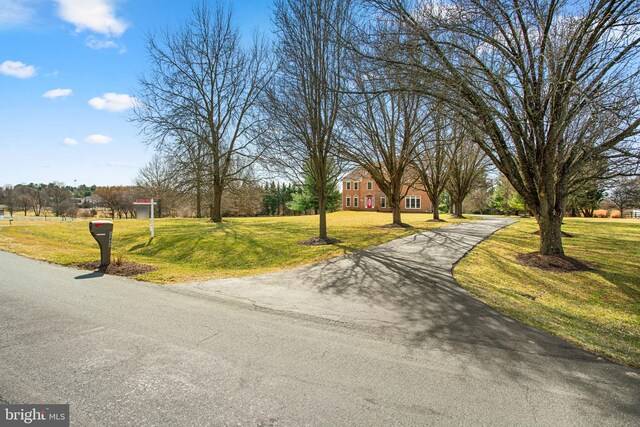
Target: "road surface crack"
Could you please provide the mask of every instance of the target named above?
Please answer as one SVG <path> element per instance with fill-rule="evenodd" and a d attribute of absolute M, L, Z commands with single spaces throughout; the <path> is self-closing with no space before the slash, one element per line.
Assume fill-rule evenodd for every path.
<path fill-rule="evenodd" d="M 218 333 L 220 332 L 217 332 L 213 334 L 209 336 L 208 336 L 200 341 L 200 343 L 202 343 L 220 334 Z"/>

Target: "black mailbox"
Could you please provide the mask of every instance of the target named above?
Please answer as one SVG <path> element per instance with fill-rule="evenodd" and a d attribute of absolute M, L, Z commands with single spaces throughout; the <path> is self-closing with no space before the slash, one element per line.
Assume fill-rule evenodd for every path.
<path fill-rule="evenodd" d="M 110 263 L 111 246 L 113 226 L 113 222 L 109 221 L 96 220 L 89 223 L 89 228 L 92 235 L 98 243 L 101 251 L 101 263 L 98 270 L 105 273 Z"/>

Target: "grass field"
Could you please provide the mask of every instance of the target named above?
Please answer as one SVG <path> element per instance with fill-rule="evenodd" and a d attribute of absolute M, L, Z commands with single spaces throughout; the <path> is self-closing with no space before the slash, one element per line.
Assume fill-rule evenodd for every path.
<path fill-rule="evenodd" d="M 532 219 L 523 220 L 499 232 L 481 244 L 457 265 L 454 274 L 459 283 L 489 305 L 514 318 L 562 337 L 582 347 L 616 361 L 640 367 L 640 220 L 566 218 L 563 230 L 575 236 L 563 239 L 566 255 L 594 264 L 595 269 L 587 272 L 571 273 L 544 272 L 537 269 L 519 265 L 515 260 L 515 254 L 537 251 L 539 238 L 531 233 L 538 228 Z"/>
<path fill-rule="evenodd" d="M 381 228 L 391 221 L 391 214 L 368 212 L 336 212 L 328 215 L 328 231 L 330 236 L 340 239 L 342 243 L 330 246 L 301 246 L 298 242 L 317 235 L 318 216 L 242 218 L 230 218 L 217 224 L 201 219 L 159 219 L 155 223 L 156 237 L 151 241 L 148 220 L 115 220 L 112 247 L 112 259 L 121 256 L 124 260 L 158 266 L 158 270 L 138 276 L 137 279 L 159 283 L 190 281 L 251 275 L 313 263 L 428 229 L 461 221 L 445 217 L 446 223 L 425 222 L 432 217 L 428 214 L 403 214 L 403 221 L 413 225 L 413 229 Z M 5 220 L 0 227 L 0 249 L 59 264 L 66 265 L 99 260 L 99 248 L 89 233 L 87 221 L 67 222 L 16 222 L 10 227 Z"/>

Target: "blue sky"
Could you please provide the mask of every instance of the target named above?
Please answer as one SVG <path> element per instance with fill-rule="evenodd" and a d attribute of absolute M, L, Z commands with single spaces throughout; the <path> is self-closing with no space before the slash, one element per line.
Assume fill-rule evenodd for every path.
<path fill-rule="evenodd" d="M 191 12 L 192 1 L 166 0 L 0 0 L 0 184 L 59 181 L 68 184 L 124 185 L 131 184 L 139 168 L 146 165 L 154 150 L 145 146 L 136 124 L 127 120 L 137 87 L 137 77 L 146 70 L 146 34 L 178 26 L 188 18 Z M 235 21 L 247 39 L 255 27 L 270 33 L 271 0 L 231 0 Z"/>

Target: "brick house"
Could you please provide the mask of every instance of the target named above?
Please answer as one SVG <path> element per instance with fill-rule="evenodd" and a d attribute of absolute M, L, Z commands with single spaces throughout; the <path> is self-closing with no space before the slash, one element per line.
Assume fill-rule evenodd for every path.
<path fill-rule="evenodd" d="M 343 179 L 342 184 L 342 210 L 363 211 L 392 212 L 387 199 L 384 193 L 379 188 L 368 172 L 361 168 L 356 168 Z M 407 195 L 401 200 L 401 213 L 422 212 L 432 212 L 432 207 L 426 192 L 415 188 L 404 186 L 402 193 Z"/>

